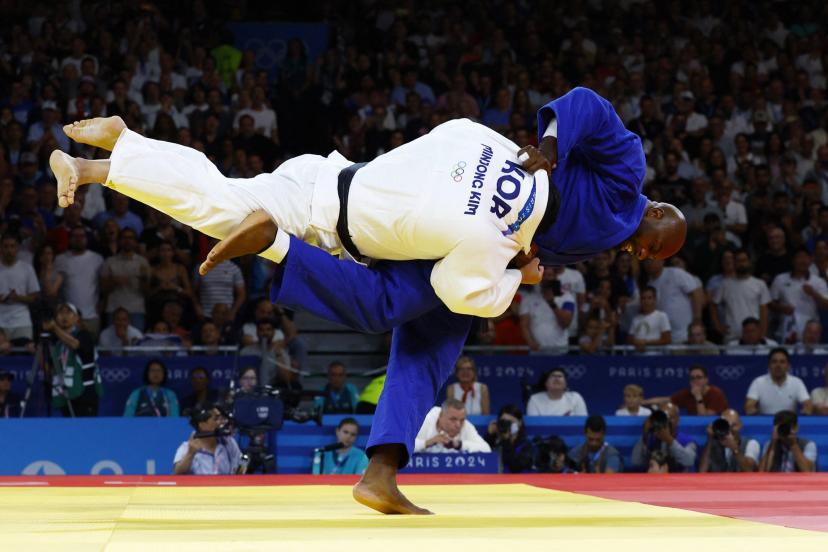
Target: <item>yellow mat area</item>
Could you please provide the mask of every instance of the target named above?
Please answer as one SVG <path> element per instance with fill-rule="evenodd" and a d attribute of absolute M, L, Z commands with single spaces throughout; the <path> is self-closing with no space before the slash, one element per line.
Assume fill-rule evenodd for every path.
<path fill-rule="evenodd" d="M 656 550 L 663 552 L 697 551 L 828 551 L 828 535 L 676 509 L 592 497 L 517 484 L 508 485 L 411 486 L 403 489 L 414 502 L 436 511 L 436 516 L 418 517 L 382 516 L 353 503 L 348 486 L 214 487 L 0 488 L 0 551 L 48 552 L 80 550 L 135 551 L 174 551 L 297 550 L 353 551 L 452 550 L 519 552 L 534 550 L 598 550 L 605 552 Z"/>

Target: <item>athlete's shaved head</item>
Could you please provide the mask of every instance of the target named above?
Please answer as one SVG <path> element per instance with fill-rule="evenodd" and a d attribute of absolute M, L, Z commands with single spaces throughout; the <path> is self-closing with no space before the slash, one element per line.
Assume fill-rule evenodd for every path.
<path fill-rule="evenodd" d="M 647 207 L 637 230 L 630 238 L 621 244 L 621 249 L 627 251 L 641 260 L 648 259 L 666 259 L 677 253 L 685 242 L 687 230 L 687 224 L 684 216 L 679 209 L 668 203 L 650 202 Z"/>

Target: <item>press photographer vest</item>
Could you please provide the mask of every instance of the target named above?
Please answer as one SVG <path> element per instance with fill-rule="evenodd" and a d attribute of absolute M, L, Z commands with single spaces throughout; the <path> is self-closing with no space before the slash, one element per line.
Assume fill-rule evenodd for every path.
<path fill-rule="evenodd" d="M 772 472 L 781 472 L 783 454 L 792 454 L 789 449 L 784 449 L 781 444 L 777 444 L 774 450 L 773 461 L 769 471 Z M 811 441 L 797 437 L 797 443 L 801 451 L 804 451 L 805 447 Z M 793 462 L 795 472 L 800 471 L 795 462 Z"/>
<path fill-rule="evenodd" d="M 86 387 L 94 385 L 96 393 L 100 397 L 103 393 L 102 381 L 97 363 L 97 349 L 94 349 L 92 362 L 84 364 L 76 351 L 71 349 L 60 341 L 49 346 L 52 364 L 52 403 L 54 408 L 61 408 L 67 404 L 67 399 L 74 400 L 82 395 Z"/>
<path fill-rule="evenodd" d="M 741 471 L 739 463 L 735 454 L 731 454 L 729 461 L 724 448 L 718 441 L 713 441 L 711 445 L 709 456 L 709 463 L 708 472 L 737 472 Z M 749 439 L 741 439 L 739 446 L 740 453 L 744 456 Z"/>

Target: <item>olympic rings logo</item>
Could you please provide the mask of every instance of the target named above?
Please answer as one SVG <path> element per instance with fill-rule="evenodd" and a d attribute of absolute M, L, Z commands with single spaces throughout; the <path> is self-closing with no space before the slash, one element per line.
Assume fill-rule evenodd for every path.
<path fill-rule="evenodd" d="M 730 381 L 739 379 L 744 375 L 745 371 L 744 366 L 738 365 L 724 365 L 716 367 L 716 373 L 721 379 Z"/>
<path fill-rule="evenodd" d="M 107 382 L 121 383 L 129 379 L 132 372 L 127 368 L 112 368 L 110 369 L 105 369 L 101 370 L 102 379 Z"/>
<path fill-rule="evenodd" d="M 464 170 L 467 165 L 466 161 L 458 161 L 452 168 L 450 175 L 455 182 L 460 182 L 463 178 Z"/>

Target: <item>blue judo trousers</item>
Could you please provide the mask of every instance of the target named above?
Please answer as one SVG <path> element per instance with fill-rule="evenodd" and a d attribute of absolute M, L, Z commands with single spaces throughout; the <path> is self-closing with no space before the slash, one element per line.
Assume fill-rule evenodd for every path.
<path fill-rule="evenodd" d="M 271 292 L 271 301 L 291 308 L 307 310 L 320 317 L 367 333 L 393 332 L 386 382 L 375 415 L 366 451 L 370 457 L 374 446 L 385 444 L 403 444 L 410 455 L 424 417 L 437 400 L 437 394 L 450 375 L 467 339 L 473 317 L 450 312 L 435 294 L 429 280 L 434 261 L 379 262 L 370 267 L 342 260 L 292 237 L 289 252 L 276 271 Z M 551 180 L 560 193 L 561 202 L 557 220 L 542 234 L 534 236 L 543 265 L 563 265 L 586 259 L 618 245 L 635 233 L 649 200 L 640 193 L 646 166 L 639 138 L 626 129 L 609 102 L 586 88 L 577 88 L 541 108 L 538 113 L 539 142 L 553 116 L 558 121 L 558 163 Z"/>

